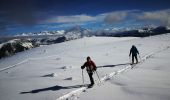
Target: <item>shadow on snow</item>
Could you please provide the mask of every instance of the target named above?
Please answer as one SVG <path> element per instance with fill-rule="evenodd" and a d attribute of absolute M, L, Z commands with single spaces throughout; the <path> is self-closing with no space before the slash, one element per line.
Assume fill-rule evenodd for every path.
<path fill-rule="evenodd" d="M 131 63 L 125 63 L 121 64 L 109 65 L 99 66 L 96 68 L 108 67 L 113 67 L 125 65 L 129 65 Z"/>
<path fill-rule="evenodd" d="M 75 88 L 79 88 L 85 85 L 81 85 L 69 86 L 61 86 L 57 85 L 55 86 L 45 88 L 32 90 L 27 92 L 20 92 L 20 94 L 23 94 L 32 93 L 32 94 L 41 92 L 50 91 L 55 91 L 63 89 L 68 89 Z"/>

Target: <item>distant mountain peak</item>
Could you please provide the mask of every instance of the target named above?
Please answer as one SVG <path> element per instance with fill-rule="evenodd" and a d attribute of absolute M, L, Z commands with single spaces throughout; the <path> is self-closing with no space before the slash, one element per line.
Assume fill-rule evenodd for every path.
<path fill-rule="evenodd" d="M 77 25 L 71 28 L 66 30 L 65 33 L 72 32 L 82 32 L 89 29 L 82 28 L 81 26 L 80 26 Z"/>

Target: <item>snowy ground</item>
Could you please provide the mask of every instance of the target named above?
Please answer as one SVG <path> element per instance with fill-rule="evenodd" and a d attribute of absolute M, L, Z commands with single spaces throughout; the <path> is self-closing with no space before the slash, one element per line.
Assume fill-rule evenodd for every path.
<path fill-rule="evenodd" d="M 88 91 L 80 96 L 80 100 L 170 100 L 170 77 L 169 79 L 170 73 L 170 66 L 169 68 L 170 62 L 169 63 L 170 55 L 170 50 L 167 50 L 160 53 L 154 55 L 143 63 L 136 66 L 132 69 L 118 75 L 116 75 L 106 82 L 105 83 L 104 85 L 99 87 L 95 87 L 94 89 Z"/>
<path fill-rule="evenodd" d="M 69 99 L 92 100 L 101 100 L 105 99 L 110 100 L 116 99 L 117 100 L 127 99 L 128 100 L 132 99 L 151 100 L 170 100 L 170 81 L 168 78 L 170 75 L 169 71 L 170 69 L 168 66 L 170 64 L 169 60 L 170 56 L 170 34 L 166 34 L 162 35 L 148 37 L 144 38 L 133 38 L 129 37 L 124 38 L 104 37 L 94 37 L 86 38 L 70 41 L 63 43 L 39 47 L 23 52 L 17 54 L 11 57 L 5 58 L 0 60 L 0 100 L 54 100 L 59 99 L 64 96 Z M 80 67 L 85 61 L 87 56 L 91 56 L 92 60 L 94 60 L 99 68 L 98 69 L 98 73 L 101 79 L 112 74 L 109 74 L 119 71 L 122 69 L 127 68 L 127 70 L 125 70 L 121 73 L 117 74 L 103 82 L 101 86 L 96 85 L 91 89 L 82 88 L 82 75 Z M 132 69 L 127 67 L 129 66 L 129 50 L 134 43 L 139 50 L 141 58 L 149 54 L 152 54 L 148 59 L 137 65 Z M 85 83 L 88 84 L 89 80 L 87 74 L 84 69 Z M 68 93 L 69 94 L 75 92 L 79 94 L 73 97 L 69 97 Z M 94 74 L 95 81 L 98 82 L 97 74 Z M 80 90 L 83 89 L 83 92 Z"/>

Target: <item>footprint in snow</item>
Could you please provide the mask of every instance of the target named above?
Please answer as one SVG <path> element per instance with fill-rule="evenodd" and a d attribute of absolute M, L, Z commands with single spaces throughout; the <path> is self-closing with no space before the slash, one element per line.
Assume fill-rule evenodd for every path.
<path fill-rule="evenodd" d="M 48 74 L 41 77 L 55 77 L 59 76 L 55 73 L 50 73 L 52 74 Z"/>
<path fill-rule="evenodd" d="M 61 60 L 61 58 L 56 58 L 56 60 Z"/>
<path fill-rule="evenodd" d="M 61 67 L 61 69 L 71 69 L 73 67 L 71 66 L 65 66 Z"/>
<path fill-rule="evenodd" d="M 73 80 L 73 77 L 67 77 L 69 78 L 65 78 L 64 80 Z"/>

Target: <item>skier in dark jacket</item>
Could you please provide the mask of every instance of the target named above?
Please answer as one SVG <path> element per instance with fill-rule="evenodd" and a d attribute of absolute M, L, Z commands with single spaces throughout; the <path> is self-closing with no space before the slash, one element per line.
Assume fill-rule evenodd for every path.
<path fill-rule="evenodd" d="M 91 59 L 90 57 L 87 57 L 87 61 L 85 62 L 83 66 L 81 66 L 81 69 L 84 69 L 86 67 L 87 72 L 89 76 L 91 84 L 88 86 L 93 86 L 94 85 L 93 72 L 97 70 L 95 69 L 97 69 L 95 64 Z"/>
<path fill-rule="evenodd" d="M 134 57 L 136 59 L 136 63 L 138 63 L 137 53 L 139 56 L 139 53 L 136 47 L 137 46 L 132 45 L 132 49 L 131 47 L 129 55 L 130 57 L 132 53 L 132 64 L 134 64 Z"/>

